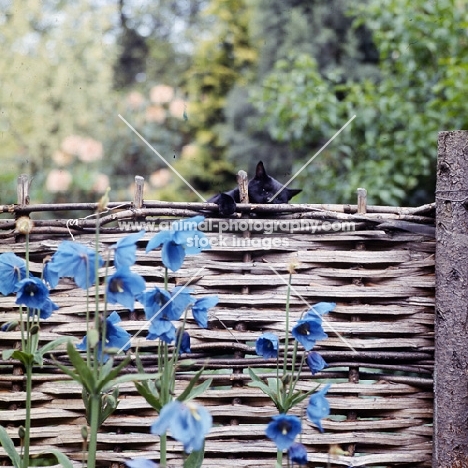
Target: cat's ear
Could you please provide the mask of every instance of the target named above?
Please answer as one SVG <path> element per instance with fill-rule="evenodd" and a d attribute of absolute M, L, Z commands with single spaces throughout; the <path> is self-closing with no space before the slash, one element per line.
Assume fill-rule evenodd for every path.
<path fill-rule="evenodd" d="M 301 192 L 302 192 L 302 189 L 287 189 L 288 193 L 288 200 L 295 196 Z"/>
<path fill-rule="evenodd" d="M 255 178 L 258 179 L 265 179 L 268 177 L 262 161 L 259 161 L 256 167 L 256 171 Z"/>
<path fill-rule="evenodd" d="M 233 214 L 235 212 L 236 208 L 236 203 L 233 196 L 230 195 L 226 193 L 221 193 L 220 192 L 218 201 L 217 201 L 219 212 L 221 216 L 229 216 Z"/>

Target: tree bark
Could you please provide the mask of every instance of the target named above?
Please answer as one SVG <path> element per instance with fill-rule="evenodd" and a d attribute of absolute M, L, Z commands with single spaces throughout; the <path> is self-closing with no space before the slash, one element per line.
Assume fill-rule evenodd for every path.
<path fill-rule="evenodd" d="M 434 445 L 433 468 L 459 468 L 468 466 L 468 276 L 468 131 L 446 131 L 439 133 L 436 199 L 436 299 L 435 332 L 435 362 L 434 389 L 435 393 L 434 412 Z"/>

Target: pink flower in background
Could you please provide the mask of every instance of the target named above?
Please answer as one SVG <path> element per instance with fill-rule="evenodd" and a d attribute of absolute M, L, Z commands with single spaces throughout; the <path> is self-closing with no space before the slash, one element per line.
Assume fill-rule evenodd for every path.
<path fill-rule="evenodd" d="M 184 100 L 182 99 L 176 99 L 169 103 L 169 111 L 172 116 L 181 119 L 183 119 L 185 108 L 186 110 L 186 104 Z"/>
<path fill-rule="evenodd" d="M 150 175 L 150 182 L 152 186 L 157 187 L 163 187 L 167 185 L 170 181 L 171 179 L 171 171 L 168 170 L 163 168 L 158 170 L 154 172 Z"/>
<path fill-rule="evenodd" d="M 150 93 L 150 100 L 155 103 L 165 103 L 170 102 L 174 98 L 175 92 L 174 88 L 170 86 L 164 85 L 158 85 L 151 88 Z"/>
<path fill-rule="evenodd" d="M 62 151 L 70 155 L 77 155 L 79 151 L 82 144 L 82 137 L 78 135 L 69 135 L 63 139 L 61 146 Z"/>
<path fill-rule="evenodd" d="M 85 138 L 78 135 L 69 135 L 62 141 L 61 150 L 69 155 L 74 155 L 84 162 L 93 162 L 102 159 L 103 155 L 103 146 L 101 142 L 89 137 Z"/>
<path fill-rule="evenodd" d="M 181 157 L 186 159 L 190 159 L 196 157 L 198 152 L 198 148 L 197 145 L 193 144 L 189 144 L 182 147 L 181 153 Z"/>
<path fill-rule="evenodd" d="M 106 174 L 98 173 L 95 178 L 92 188 L 93 191 L 98 192 L 105 192 L 106 190 L 110 185 L 109 177 Z"/>
<path fill-rule="evenodd" d="M 69 165 L 72 161 L 73 158 L 72 155 L 61 150 L 57 150 L 53 153 L 52 158 L 55 163 L 60 166 L 65 166 Z"/>
<path fill-rule="evenodd" d="M 46 180 L 46 189 L 50 192 L 59 192 L 68 190 L 72 182 L 72 176 L 70 172 L 66 170 L 60 169 L 52 169 L 49 173 Z"/>
<path fill-rule="evenodd" d="M 102 142 L 100 142 L 91 138 L 83 138 L 81 145 L 77 154 L 80 160 L 84 162 L 91 162 L 96 161 L 102 159 L 103 155 L 103 147 Z"/>
<path fill-rule="evenodd" d="M 136 110 L 142 106 L 145 102 L 145 98 L 142 93 L 141 93 L 137 91 L 132 91 L 127 95 L 126 102 L 129 108 L 133 109 L 131 110 Z"/>
<path fill-rule="evenodd" d="M 166 113 L 165 109 L 161 106 L 157 106 L 153 105 L 147 107 L 145 114 L 146 121 L 151 122 L 162 123 L 165 121 L 166 117 Z"/>

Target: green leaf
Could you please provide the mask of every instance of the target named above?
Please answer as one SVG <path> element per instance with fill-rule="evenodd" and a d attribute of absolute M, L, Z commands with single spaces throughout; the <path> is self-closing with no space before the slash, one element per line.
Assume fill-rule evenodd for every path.
<path fill-rule="evenodd" d="M 3 360 L 9 360 L 12 356 L 15 351 L 14 349 L 8 349 L 10 350 L 5 350 L 2 352 L 2 356 Z"/>
<path fill-rule="evenodd" d="M 25 366 L 32 365 L 34 360 L 34 356 L 32 354 L 24 352 L 19 350 L 15 350 L 12 355 L 12 358 L 16 359 L 23 363 Z"/>
<path fill-rule="evenodd" d="M 187 400 L 192 390 L 200 378 L 204 370 L 204 368 L 202 368 L 196 373 L 190 381 L 188 385 L 182 393 L 177 398 L 177 400 L 182 402 Z"/>
<path fill-rule="evenodd" d="M 204 458 L 204 450 L 205 444 L 203 444 L 203 446 L 201 450 L 197 451 L 193 451 L 186 459 L 183 466 L 185 468 L 201 468 Z"/>
<path fill-rule="evenodd" d="M 260 388 L 264 393 L 270 397 L 277 407 L 280 402 L 278 400 L 278 396 L 276 392 L 276 388 L 275 390 L 273 390 L 266 384 L 256 375 L 252 369 L 248 368 L 248 371 L 250 376 L 252 380 L 248 385 L 254 387 Z"/>
<path fill-rule="evenodd" d="M 159 413 L 163 406 L 160 399 L 158 391 L 153 381 L 140 382 L 136 381 L 134 383 L 136 388 L 138 392 L 152 407 L 154 409 Z"/>
<path fill-rule="evenodd" d="M 85 360 L 81 357 L 80 353 L 76 350 L 75 346 L 69 341 L 67 345 L 67 353 L 71 362 L 75 369 L 76 373 L 80 376 L 81 382 L 91 394 L 96 394 L 96 384 L 95 379 Z"/>
<path fill-rule="evenodd" d="M 62 344 L 67 342 L 70 341 L 70 337 L 60 337 L 48 343 L 41 348 L 37 350 L 34 356 L 34 360 L 38 365 L 42 367 L 43 363 L 43 358 L 45 354 L 53 350 Z"/>
<path fill-rule="evenodd" d="M 182 401 L 188 401 L 196 398 L 201 395 L 211 386 L 213 379 L 210 378 L 201 384 L 193 388 L 192 390 L 184 400 L 179 400 Z"/>
<path fill-rule="evenodd" d="M 320 386 L 321 385 L 317 385 L 315 388 L 305 393 L 299 392 L 294 393 L 294 394 L 286 399 L 286 405 L 288 406 L 288 410 L 302 402 L 302 401 L 316 392 L 316 391 Z"/>
<path fill-rule="evenodd" d="M 19 455 L 15 448 L 12 439 L 8 435 L 4 427 L 0 425 L 0 442 L 15 468 L 20 468 L 21 464 L 21 460 Z"/>
<path fill-rule="evenodd" d="M 107 392 L 113 387 L 123 383 L 138 381 L 154 379 L 160 377 L 160 374 L 143 374 L 138 373 L 134 374 L 129 374 L 119 377 L 103 386 L 101 390 L 103 392 Z"/>
<path fill-rule="evenodd" d="M 65 468 L 73 468 L 73 464 L 67 456 L 63 453 L 58 450 L 54 449 L 50 449 L 40 453 L 31 457 L 31 461 L 30 466 L 50 466 L 59 464 Z M 54 455 L 51 457 L 44 457 L 45 454 L 49 454 Z"/>
<path fill-rule="evenodd" d="M 127 366 L 131 359 L 131 356 L 127 356 L 124 360 L 113 369 L 112 368 L 113 364 L 113 360 L 111 357 L 102 368 L 100 374 L 104 376 L 99 379 L 97 386 L 98 391 L 106 387 L 107 389 L 109 383 L 116 378 L 117 378 L 120 372 L 123 368 Z"/>

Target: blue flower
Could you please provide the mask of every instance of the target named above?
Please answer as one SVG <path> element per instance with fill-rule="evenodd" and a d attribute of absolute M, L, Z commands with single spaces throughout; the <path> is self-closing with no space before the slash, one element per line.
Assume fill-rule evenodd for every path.
<path fill-rule="evenodd" d="M 144 305 L 145 313 L 147 320 L 151 320 L 154 318 L 172 320 L 178 320 L 186 309 L 194 300 L 190 294 L 190 290 L 184 287 L 179 286 L 174 288 L 171 293 L 155 287 L 152 291 L 144 292 L 138 296 L 138 300 Z"/>
<path fill-rule="evenodd" d="M 180 337 L 183 328 L 179 328 L 176 333 L 177 343 L 178 345 L 180 340 L 180 345 L 179 352 L 180 354 L 185 353 L 191 353 L 190 344 L 190 336 L 188 332 L 184 331 Z"/>
<path fill-rule="evenodd" d="M 136 252 L 137 248 L 136 243 L 139 240 L 145 235 L 145 231 L 143 229 L 142 231 L 135 233 L 129 235 L 120 240 L 115 244 L 111 247 L 115 248 L 114 260 L 114 264 L 117 270 L 118 269 L 132 266 L 135 262 Z"/>
<path fill-rule="evenodd" d="M 296 325 L 293 327 L 291 332 L 294 338 L 300 343 L 301 343 L 306 350 L 309 351 L 313 348 L 317 340 L 326 339 L 328 336 L 324 331 L 322 327 L 322 321 L 321 317 L 313 314 L 312 315 L 308 315 L 298 321 Z"/>
<path fill-rule="evenodd" d="M 307 311 L 306 316 L 306 317 L 315 316 L 319 315 L 320 316 L 325 314 L 331 311 L 336 307 L 336 303 L 333 303 L 321 302 L 314 305 Z"/>
<path fill-rule="evenodd" d="M 140 295 L 144 291 L 146 286 L 145 281 L 140 275 L 132 272 L 127 268 L 118 270 L 109 278 L 107 288 L 107 299 L 110 304 L 118 303 L 131 310 L 133 310 L 135 297 Z"/>
<path fill-rule="evenodd" d="M 23 305 L 31 308 L 40 309 L 44 306 L 49 295 L 49 291 L 45 285 L 40 279 L 33 277 L 29 278 L 26 278 L 17 283 L 18 289 L 16 301 L 16 304 Z"/>
<path fill-rule="evenodd" d="M 13 253 L 9 252 L 0 255 L 0 293 L 3 295 L 7 295 L 13 292 L 17 291 L 17 283 L 26 277 L 26 263 L 24 260 Z"/>
<path fill-rule="evenodd" d="M 171 229 L 161 231 L 150 240 L 147 245 L 146 253 L 162 245 L 162 261 L 165 266 L 173 271 L 177 271 L 182 265 L 186 255 L 199 253 L 203 249 L 209 248 L 209 244 L 205 234 L 197 230 L 197 225 L 204 221 L 204 216 L 195 216 L 195 217 L 172 223 Z"/>
<path fill-rule="evenodd" d="M 176 330 L 172 322 L 166 319 L 161 319 L 158 318 L 151 320 L 147 337 L 147 340 L 161 339 L 163 341 L 169 344 L 175 340 Z"/>
<path fill-rule="evenodd" d="M 219 300 L 218 296 L 209 296 L 196 300 L 196 301 L 192 308 L 192 315 L 199 327 L 203 328 L 207 328 L 208 324 L 208 309 L 218 304 Z"/>
<path fill-rule="evenodd" d="M 288 450 L 288 455 L 291 462 L 300 465 L 307 465 L 308 462 L 307 457 L 307 452 L 306 448 L 303 444 L 299 443 L 293 443 Z"/>
<path fill-rule="evenodd" d="M 50 298 L 51 297 L 47 297 L 46 301 L 40 309 L 39 313 L 39 317 L 42 319 L 48 319 L 52 314 L 55 310 L 59 309 L 59 306 L 53 302 Z"/>
<path fill-rule="evenodd" d="M 278 346 L 279 342 L 278 337 L 274 334 L 270 332 L 266 332 L 259 337 L 256 342 L 256 351 L 257 355 L 262 356 L 266 359 L 272 358 L 276 358 L 278 355 Z"/>
<path fill-rule="evenodd" d="M 321 433 L 323 430 L 321 423 L 321 419 L 328 416 L 330 413 L 330 406 L 328 400 L 324 397 L 331 385 L 332 384 L 328 384 L 319 391 L 315 393 L 310 397 L 308 406 L 306 411 L 309 419 L 316 425 Z"/>
<path fill-rule="evenodd" d="M 325 368 L 327 364 L 320 354 L 317 352 L 313 351 L 308 354 L 308 355 L 306 359 L 306 362 L 312 374 L 313 375 Z"/>
<path fill-rule="evenodd" d="M 163 407 L 158 418 L 151 426 L 151 433 L 160 435 L 164 433 L 169 429 L 173 438 L 184 444 L 184 451 L 188 453 L 202 449 L 205 437 L 211 428 L 212 424 L 212 417 L 207 410 L 191 401 L 186 403 L 182 403 L 178 400 L 174 400 Z"/>
<path fill-rule="evenodd" d="M 160 466 L 159 465 L 149 460 L 142 458 L 137 458 L 126 462 L 126 465 L 131 468 L 157 468 Z"/>
<path fill-rule="evenodd" d="M 130 346 L 131 335 L 125 330 L 117 324 L 121 321 L 119 314 L 114 310 L 106 319 L 106 336 L 104 349 L 113 348 L 128 350 Z M 98 357 L 105 363 L 108 359 L 108 355 L 104 352 L 103 354 L 103 349 L 101 339 L 98 344 Z M 82 341 L 76 347 L 80 350 L 86 351 L 87 347 L 87 337 L 85 336 Z"/>
<path fill-rule="evenodd" d="M 59 246 L 56 252 L 52 257 L 51 261 L 46 266 L 46 274 L 45 279 L 53 289 L 57 284 L 58 278 L 65 277 L 72 277 L 79 288 L 86 289 L 93 285 L 95 281 L 95 268 L 96 252 L 88 247 L 78 243 L 70 241 L 63 241 Z M 104 262 L 99 256 L 98 263 L 99 267 L 103 266 Z"/>
<path fill-rule="evenodd" d="M 280 414 L 272 417 L 272 420 L 267 427 L 266 432 L 267 437 L 274 441 L 278 449 L 282 451 L 288 449 L 293 443 L 295 438 L 301 431 L 301 421 L 297 416 L 282 414 Z"/>

